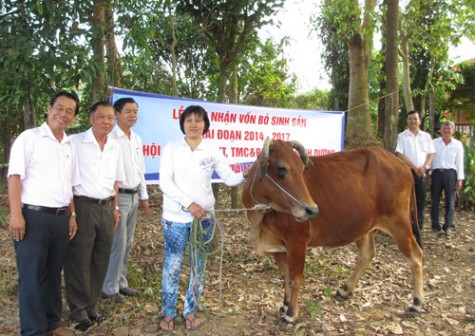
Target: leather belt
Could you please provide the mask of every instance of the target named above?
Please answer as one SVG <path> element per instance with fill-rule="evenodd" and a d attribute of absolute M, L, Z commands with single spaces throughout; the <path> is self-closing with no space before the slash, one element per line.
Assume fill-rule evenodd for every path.
<path fill-rule="evenodd" d="M 435 169 L 432 171 L 436 171 L 442 173 L 451 171 L 455 171 L 454 169 L 450 168 L 446 169 Z"/>
<path fill-rule="evenodd" d="M 115 198 L 115 196 L 112 196 L 108 198 L 102 199 L 93 198 L 85 196 L 81 196 L 75 195 L 74 198 L 80 200 L 88 202 L 94 204 L 102 206 L 103 205 L 110 205 L 111 203 Z"/>
<path fill-rule="evenodd" d="M 138 193 L 138 188 L 131 189 L 123 188 L 119 188 L 118 191 L 119 193 L 128 194 L 134 194 Z"/>
<path fill-rule="evenodd" d="M 40 206 L 33 205 L 27 204 L 22 204 L 22 208 L 40 212 L 51 214 L 58 216 L 69 215 L 69 207 L 64 207 L 56 208 Z"/>

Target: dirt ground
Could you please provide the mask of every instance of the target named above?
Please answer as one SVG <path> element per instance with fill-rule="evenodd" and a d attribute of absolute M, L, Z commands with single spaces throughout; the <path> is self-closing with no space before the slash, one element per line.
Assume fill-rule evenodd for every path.
<path fill-rule="evenodd" d="M 289 327 L 276 326 L 277 312 L 283 300 L 283 282 L 271 258 L 256 256 L 249 242 L 249 224 L 243 212 L 229 211 L 229 194 L 225 190 L 220 193 L 217 218 L 224 227 L 225 237 L 221 272 L 220 253 L 210 258 L 209 262 L 201 317 L 206 323 L 201 329 L 189 334 L 200 335 L 399 335 L 475 335 L 475 213 L 457 209 L 454 235 L 437 237 L 431 232 L 427 211 L 424 232 L 424 279 L 425 301 L 422 315 L 408 318 L 404 312 L 411 302 L 411 277 L 408 264 L 390 237 L 378 233 L 377 238 L 378 251 L 370 267 L 349 299 L 342 303 L 332 298 L 335 291 L 349 275 L 354 264 L 356 248 L 352 245 L 334 249 L 314 248 L 308 251 L 303 286 L 300 297 L 300 314 L 297 322 Z M 151 188 L 151 213 L 140 217 L 131 260 L 130 279 L 131 285 L 142 289 L 142 295 L 121 305 L 100 301 L 100 307 L 109 320 L 89 331 L 89 335 L 145 336 L 162 334 L 157 328 L 160 315 L 160 282 L 163 259 L 162 231 L 160 221 L 160 194 L 157 188 Z M 0 226 L 0 335 L 17 335 L 19 329 L 16 268 L 13 248 L 8 233 L 8 223 L 2 220 Z M 186 334 L 182 318 L 176 318 L 175 336 Z M 0 197 L 0 215 L 5 217 L 7 205 L 5 196 Z M 64 326 L 69 328 L 66 302 L 64 306 Z M 188 268 L 185 264 L 183 284 L 187 278 Z M 180 296 L 179 315 L 183 306 Z"/>

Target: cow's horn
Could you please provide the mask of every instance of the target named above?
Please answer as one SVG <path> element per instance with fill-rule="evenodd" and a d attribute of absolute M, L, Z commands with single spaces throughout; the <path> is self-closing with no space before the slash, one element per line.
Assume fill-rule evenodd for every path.
<path fill-rule="evenodd" d="M 293 140 L 289 142 L 291 143 L 293 148 L 297 150 L 305 166 L 308 167 L 308 161 L 309 159 L 307 151 L 303 145 L 300 142 Z"/>
<path fill-rule="evenodd" d="M 270 146 L 272 144 L 272 140 L 268 138 L 266 138 L 266 139 L 263 146 L 262 154 L 259 161 L 259 180 L 261 180 L 264 178 L 267 167 L 268 160 L 269 156 Z"/>

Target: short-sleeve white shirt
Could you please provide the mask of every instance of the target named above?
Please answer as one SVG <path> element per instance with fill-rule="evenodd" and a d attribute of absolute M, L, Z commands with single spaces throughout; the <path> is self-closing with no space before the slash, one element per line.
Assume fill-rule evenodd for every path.
<path fill-rule="evenodd" d="M 133 130 L 130 130 L 130 140 L 129 138 L 118 125 L 116 125 L 110 135 L 118 144 L 122 152 L 122 162 L 125 175 L 125 179 L 119 183 L 120 188 L 132 189 L 139 188 L 139 197 L 142 201 L 148 199 L 148 195 L 146 187 L 145 176 L 145 167 L 142 140 Z"/>
<path fill-rule="evenodd" d="M 435 153 L 435 149 L 430 134 L 421 130 L 415 135 L 411 132 L 408 129 L 398 134 L 397 141 L 397 145 L 395 151 L 404 154 L 417 167 L 421 167 L 426 163 L 427 155 Z"/>
<path fill-rule="evenodd" d="M 434 146 L 436 150 L 432 164 L 432 169 L 452 169 L 456 170 L 457 174 L 457 180 L 464 180 L 464 150 L 462 142 L 456 139 L 452 138 L 450 142 L 446 145 L 441 137 L 433 140 Z"/>
<path fill-rule="evenodd" d="M 27 130 L 20 134 L 13 144 L 10 154 L 8 176 L 15 175 L 19 175 L 21 182 L 21 199 L 22 203 L 40 206 L 51 207 L 64 207 L 70 204 L 73 194 L 73 187 L 81 184 L 78 163 L 78 157 L 75 146 L 64 133 L 61 143 L 56 139 L 46 122 L 41 125 L 42 126 Z"/>
<path fill-rule="evenodd" d="M 81 179 L 81 185 L 74 187 L 74 195 L 83 196 L 100 199 L 105 199 L 115 195 L 114 184 L 117 181 L 123 181 L 125 177 L 123 166 L 121 163 L 121 154 L 120 149 L 116 141 L 109 136 L 103 150 L 102 151 L 95 138 L 91 128 L 84 132 L 70 136 L 71 141 L 76 145 L 79 161 L 79 168 Z"/>

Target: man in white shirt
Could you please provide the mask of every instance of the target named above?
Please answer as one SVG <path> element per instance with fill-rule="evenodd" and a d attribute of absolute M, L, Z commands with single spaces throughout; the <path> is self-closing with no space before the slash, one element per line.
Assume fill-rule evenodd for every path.
<path fill-rule="evenodd" d="M 92 127 L 85 132 L 71 136 L 71 140 L 76 146 L 78 152 L 81 181 L 81 185 L 74 187 L 74 203 L 77 214 L 78 233 L 69 245 L 64 268 L 67 299 L 70 310 L 70 318 L 75 324 L 74 329 L 84 332 L 91 328 L 94 323 L 100 323 L 106 319 L 97 309 L 97 302 L 100 296 L 109 260 L 114 233 L 114 229 L 119 221 L 119 211 L 117 193 L 119 182 L 124 179 L 123 167 L 121 163 L 121 153 L 118 144 L 108 136 L 114 125 L 115 116 L 113 107 L 108 102 L 100 102 L 93 105 L 88 116 Z"/>
<path fill-rule="evenodd" d="M 455 131 L 455 124 L 451 121 L 444 121 L 441 126 L 441 133 L 442 137 L 438 138 L 433 141 L 436 152 L 432 164 L 432 172 L 430 180 L 431 190 L 431 211 L 432 231 L 437 234 L 442 233 L 439 221 L 439 205 L 442 192 L 444 190 L 445 198 L 445 221 L 442 228 L 446 235 L 449 235 L 453 227 L 453 221 L 455 209 L 455 200 L 456 192 L 461 192 L 464 178 L 464 151 L 463 144 L 458 140 L 451 137 Z"/>
<path fill-rule="evenodd" d="M 425 206 L 426 190 L 426 181 L 425 177 L 430 167 L 435 151 L 430 134 L 421 130 L 420 129 L 421 120 L 417 111 L 409 111 L 407 118 L 408 129 L 398 134 L 397 141 L 397 145 L 395 151 L 402 154 L 402 158 L 409 166 L 413 174 L 416 196 L 418 225 L 420 231 L 423 227 L 423 214 Z"/>
<path fill-rule="evenodd" d="M 114 107 L 117 123 L 110 135 L 119 145 L 122 155 L 122 162 L 125 173 L 125 179 L 119 183 L 118 203 L 120 210 L 120 222 L 114 233 L 114 238 L 107 272 L 103 287 L 102 297 L 117 303 L 123 303 L 126 299 L 121 295 L 136 296 L 140 293 L 129 286 L 127 278 L 129 256 L 133 241 L 139 205 L 143 212 L 147 214 L 149 206 L 145 178 L 145 169 L 142 140 L 132 129 L 138 119 L 138 105 L 133 98 L 121 98 L 114 103 Z"/>
<path fill-rule="evenodd" d="M 61 283 L 61 272 L 69 240 L 75 236 L 77 228 L 76 219 L 72 202 L 73 186 L 77 186 L 80 182 L 77 154 L 75 147 L 65 133 L 66 128 L 75 120 L 79 110 L 79 99 L 75 94 L 62 91 L 53 96 L 48 106 L 47 121 L 38 127 L 24 131 L 15 141 L 11 149 L 8 176 L 8 189 L 10 205 L 10 233 L 14 242 L 19 277 L 18 290 L 21 335 L 73 335 L 59 325 L 62 312 Z"/>

